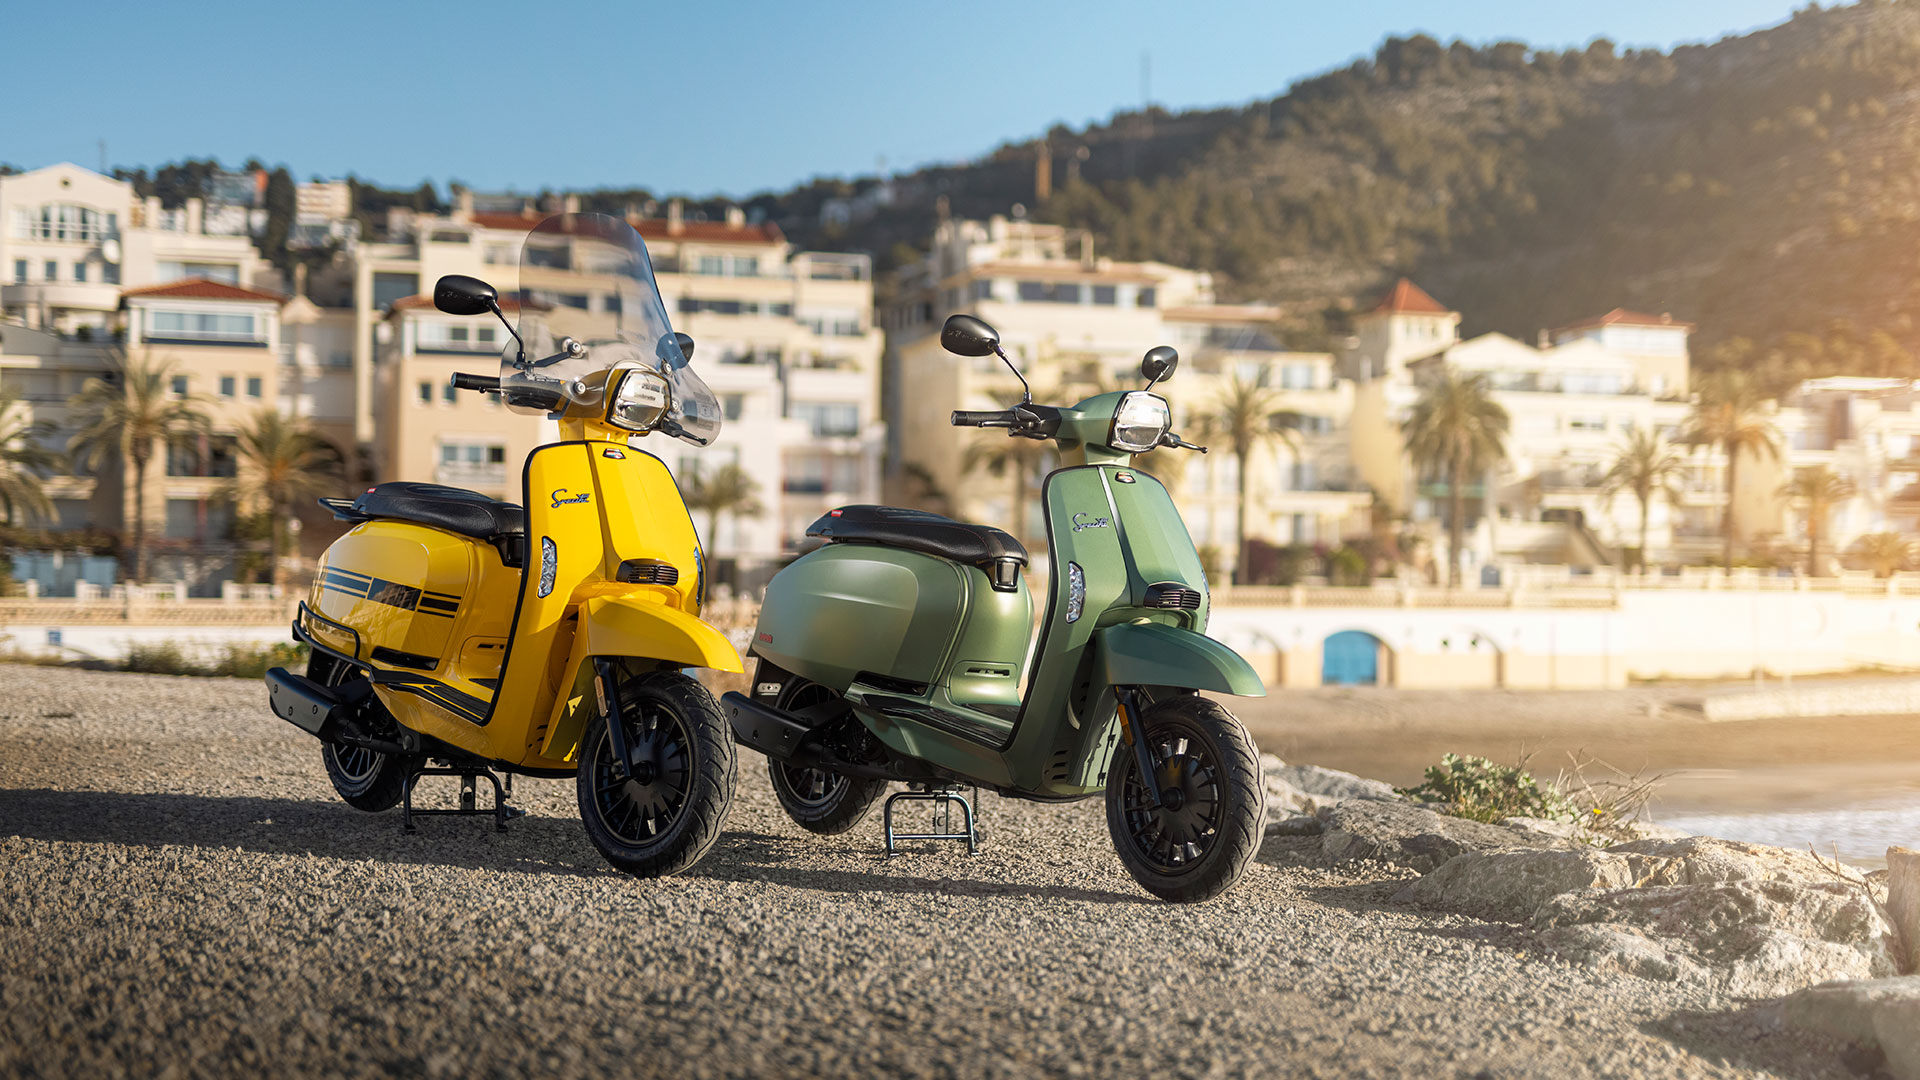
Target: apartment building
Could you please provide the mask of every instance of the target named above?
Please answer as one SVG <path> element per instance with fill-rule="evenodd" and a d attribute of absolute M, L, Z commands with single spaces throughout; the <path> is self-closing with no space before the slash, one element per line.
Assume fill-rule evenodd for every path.
<path fill-rule="evenodd" d="M 688 220 L 676 201 L 662 218 L 629 217 L 647 244 L 659 286 L 678 329 L 696 340 L 695 364 L 724 407 L 727 424 L 715 445 L 698 449 L 679 443 L 650 444 L 682 478 L 737 463 L 757 484 L 755 513 L 695 514 L 702 535 L 718 557 L 761 567 L 798 548 L 807 525 L 832 505 L 877 500 L 886 426 L 879 407 L 881 333 L 873 326 L 871 265 L 866 256 L 796 251 L 774 225 L 748 222 L 737 208 L 721 221 Z M 352 331 L 358 438 L 372 447 L 379 477 L 421 477 L 516 497 L 520 461 L 544 436 L 540 418 L 512 413 L 477 395 L 453 393 L 446 382 L 454 370 L 494 370 L 508 335 L 496 322 L 439 314 L 425 295 L 440 275 L 462 272 L 490 281 L 507 298 L 518 292 L 521 240 L 546 214 L 529 208 L 517 213 L 476 211 L 468 198 L 449 215 L 395 214 L 384 242 L 358 244 L 352 256 Z M 541 302 L 603 311 L 609 302 L 604 284 L 582 279 L 578 288 L 543 280 Z"/>
<path fill-rule="evenodd" d="M 1756 538 L 1776 544 L 1796 558 L 1807 556 L 1814 531 L 1819 535 L 1818 573 L 1826 574 L 1845 562 L 1863 535 L 1890 531 L 1912 537 L 1920 531 L 1920 384 L 1904 379 L 1836 376 L 1805 381 L 1782 399 L 1772 419 L 1780 436 L 1780 456 L 1741 465 L 1741 487 L 1756 505 Z M 1845 482 L 1851 492 L 1821 508 L 1788 488 L 1795 476 L 1825 470 Z"/>
<path fill-rule="evenodd" d="M 196 198 L 177 208 L 163 208 L 158 199 L 136 199 L 132 185 L 67 163 L 0 178 L 0 317 L 63 334 L 109 335 L 113 330 L 122 290 L 198 278 L 249 288 L 279 291 L 279 277 L 251 244 L 246 214 L 208 213 L 206 203 Z"/>
<path fill-rule="evenodd" d="M 925 258 L 900 270 L 895 302 L 888 310 L 891 427 L 897 498 L 931 504 L 959 517 L 1010 527 L 1030 544 L 1043 547 L 1044 529 L 1036 497 L 1050 458 L 1042 451 L 1007 460 L 1004 434 L 956 430 L 947 423 L 952 409 L 1003 408 L 1018 400 L 1021 384 L 996 357 L 964 358 L 941 350 L 937 331 L 951 313 L 971 313 L 993 324 L 1039 400 L 1069 404 L 1097 392 L 1139 385 L 1139 362 L 1147 348 L 1170 343 L 1182 352 L 1182 366 L 1163 390 L 1174 410 L 1176 427 L 1191 436 L 1220 404 L 1236 378 L 1271 390 L 1274 416 L 1299 434 L 1290 442 L 1270 439 L 1249 460 L 1249 535 L 1281 542 L 1336 541 L 1365 530 L 1369 495 L 1358 489 L 1343 448 L 1352 392 L 1335 378 L 1332 355 L 1287 352 L 1272 335 L 1277 309 L 1215 303 L 1211 275 L 1155 262 L 1124 262 L 1096 256 L 1089 233 L 997 216 L 986 221 L 944 220 L 937 225 Z M 1138 463 L 1161 477 L 1180 503 L 1197 543 L 1216 548 L 1225 567 L 1233 566 L 1240 465 L 1223 447 L 1208 455 L 1158 450 Z"/>
<path fill-rule="evenodd" d="M 1602 491 L 1605 475 L 1631 431 L 1652 430 L 1671 442 L 1683 435 L 1688 417 L 1688 323 L 1621 310 L 1544 333 L 1536 347 L 1495 332 L 1460 340 L 1460 315 L 1404 278 L 1356 320 L 1356 342 L 1342 364 L 1357 380 L 1352 452 L 1359 473 L 1396 511 L 1439 526 L 1450 506 L 1444 477 L 1424 474 L 1407 458 L 1400 428 L 1419 393 L 1422 376 L 1442 365 L 1486 376 L 1511 419 L 1506 461 L 1467 488 L 1469 565 L 1522 562 L 1604 565 L 1617 559 L 1616 548 L 1639 546 L 1640 506 L 1629 493 L 1610 497 Z M 1677 503 L 1657 494 L 1648 514 L 1648 546 L 1652 561 L 1693 561 L 1717 550 L 1725 504 L 1725 456 L 1709 448 L 1680 448 L 1687 466 Z M 1765 509 L 1756 497 L 1735 502 L 1735 532 L 1749 538 L 1765 530 Z"/>

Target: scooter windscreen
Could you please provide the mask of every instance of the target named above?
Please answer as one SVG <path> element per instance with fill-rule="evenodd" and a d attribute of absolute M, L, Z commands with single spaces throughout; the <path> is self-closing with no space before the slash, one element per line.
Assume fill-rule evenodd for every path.
<path fill-rule="evenodd" d="M 639 367 L 658 371 L 669 382 L 670 402 L 656 429 L 697 446 L 709 445 L 722 428 L 719 401 L 693 370 L 678 344 L 657 286 L 645 244 L 633 227 L 619 217 L 593 213 L 570 213 L 547 218 L 530 232 L 524 245 L 520 271 L 518 331 L 524 342 L 524 355 L 510 342 L 502 360 L 501 381 L 504 400 L 517 411 L 543 413 L 578 407 L 605 407 L 607 390 L 618 370 Z"/>

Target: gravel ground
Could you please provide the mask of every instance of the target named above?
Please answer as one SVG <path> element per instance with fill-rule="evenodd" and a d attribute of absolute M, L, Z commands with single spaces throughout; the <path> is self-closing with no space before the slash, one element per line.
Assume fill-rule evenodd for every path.
<path fill-rule="evenodd" d="M 742 787 L 721 845 L 687 877 L 647 883 L 609 872 L 582 833 L 570 782 L 521 781 L 520 801 L 533 812 L 501 836 L 482 820 L 429 819 L 407 837 L 397 815 L 363 816 L 333 797 L 312 740 L 269 714 L 258 684 L 0 666 L 0 1076 L 524 1075 L 1297 1076 L 1847 1076 L 1836 1047 L 1770 1032 L 1747 1002 L 1568 966 L 1530 951 L 1522 930 L 1393 906 L 1399 874 L 1377 865 L 1326 866 L 1312 840 L 1271 839 L 1250 875 L 1224 898 L 1191 908 L 1157 903 L 1135 888 L 1112 852 L 1098 802 L 1053 808 L 986 798 L 982 855 L 942 846 L 885 861 L 877 816 L 846 837 L 813 838 L 778 811 L 758 757 L 743 752 Z"/>

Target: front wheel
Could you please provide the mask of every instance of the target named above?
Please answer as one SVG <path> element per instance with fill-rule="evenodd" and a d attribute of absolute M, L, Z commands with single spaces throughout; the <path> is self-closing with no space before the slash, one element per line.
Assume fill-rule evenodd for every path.
<path fill-rule="evenodd" d="M 737 760 L 729 728 L 710 692 L 694 679 L 677 672 L 661 672 L 626 681 L 619 689 L 623 715 L 615 719 L 602 712 L 590 719 L 582 739 L 576 792 L 583 823 L 592 843 L 615 868 L 640 877 L 666 876 L 691 868 L 716 844 L 730 808 L 736 784 Z M 626 780 L 617 779 L 608 722 L 621 723 L 628 757 Z"/>
<path fill-rule="evenodd" d="M 1143 889 L 1165 900 L 1192 903 L 1212 898 L 1233 885 L 1245 873 L 1261 842 L 1264 799 L 1260 761 L 1251 739 L 1237 719 L 1217 703 L 1197 695 L 1181 695 L 1151 705 L 1129 722 L 1143 725 L 1156 770 L 1151 782 L 1160 794 L 1160 805 L 1154 806 L 1150 788 L 1140 779 L 1137 756 L 1125 741 L 1116 749 L 1106 788 L 1106 808 L 1110 834 L 1123 864 Z"/>

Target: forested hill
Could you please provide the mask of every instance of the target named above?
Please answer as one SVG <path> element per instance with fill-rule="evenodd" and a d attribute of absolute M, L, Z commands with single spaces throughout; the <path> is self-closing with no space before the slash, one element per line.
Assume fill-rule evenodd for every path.
<path fill-rule="evenodd" d="M 1519 43 L 1445 45 L 1425 37 L 1388 40 L 1371 59 L 1294 85 L 1285 95 L 1239 109 L 1118 115 L 1108 124 L 1005 146 L 982 161 L 900 177 L 895 205 L 838 230 L 818 224 L 821 201 L 872 185 L 823 182 L 754 201 L 801 242 L 866 248 L 898 259 L 899 245 L 923 242 L 941 195 L 956 215 L 1003 213 L 1020 201 L 1035 218 L 1093 228 L 1107 253 L 1216 269 L 1231 296 L 1284 300 L 1299 313 L 1298 341 L 1325 337 L 1320 313 L 1329 299 L 1351 304 L 1403 272 L 1464 314 L 1467 333 L 1496 329 L 1530 341 L 1538 329 L 1621 306 L 1697 321 L 1703 362 L 1756 364 L 1779 378 L 1835 370 L 1920 375 L 1920 71 L 1920 0 L 1875 0 L 1839 9 L 1807 8 L 1779 27 L 1705 46 L 1619 52 L 1605 41 L 1576 52 L 1536 52 Z M 1035 200 L 1035 159 L 1043 144 L 1052 157 L 1053 194 Z"/>

